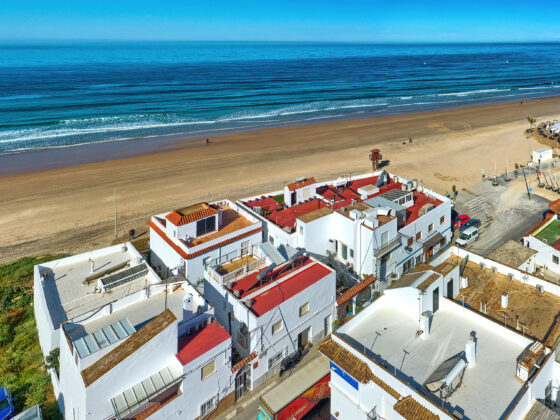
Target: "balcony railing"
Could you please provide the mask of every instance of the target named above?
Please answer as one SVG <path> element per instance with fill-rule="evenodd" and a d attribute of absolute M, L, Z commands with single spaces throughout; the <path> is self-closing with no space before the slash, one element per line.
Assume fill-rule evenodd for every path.
<path fill-rule="evenodd" d="M 263 267 L 266 265 L 266 258 L 256 260 L 244 265 L 236 270 L 229 272 L 225 274 L 221 274 L 217 271 L 222 265 L 214 266 L 207 266 L 207 272 L 212 279 L 221 284 L 227 284 L 238 279 L 244 277 L 248 273 L 254 271 Z"/>

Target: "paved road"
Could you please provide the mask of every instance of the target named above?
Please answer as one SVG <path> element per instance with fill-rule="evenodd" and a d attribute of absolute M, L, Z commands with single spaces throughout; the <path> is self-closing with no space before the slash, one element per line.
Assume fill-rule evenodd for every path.
<path fill-rule="evenodd" d="M 529 201 L 523 178 L 514 179 L 510 182 L 505 182 L 502 175 L 498 180 L 498 185 L 494 187 L 490 181 L 483 182 L 470 191 L 464 191 L 460 192 L 455 205 L 457 213 L 465 213 L 472 217 L 481 219 L 483 224 L 480 230 L 480 239 L 471 244 L 466 248 L 476 253 L 485 256 L 509 240 L 519 241 L 529 230 L 542 220 L 544 211 L 548 210 L 549 200 L 539 196 L 537 187 L 533 192 Z M 454 232 L 456 238 L 459 232 Z"/>
<path fill-rule="evenodd" d="M 264 394 L 277 385 L 283 380 L 292 375 L 297 373 L 301 368 L 322 355 L 320 353 L 314 346 L 309 351 L 295 367 L 287 373 L 284 373 L 281 379 L 278 374 L 272 378 L 255 391 L 252 391 L 248 393 L 234 406 L 220 416 L 219 419 L 251 420 L 255 420 L 257 416 L 258 405 L 260 396 Z"/>

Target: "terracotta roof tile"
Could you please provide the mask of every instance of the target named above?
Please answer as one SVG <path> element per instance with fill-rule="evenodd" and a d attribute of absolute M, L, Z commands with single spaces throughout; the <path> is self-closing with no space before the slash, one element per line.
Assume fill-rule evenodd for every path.
<path fill-rule="evenodd" d="M 337 297 L 336 302 L 338 306 L 349 300 L 368 286 L 372 284 L 375 280 L 374 276 L 371 275 L 359 283 L 355 285 Z"/>
<path fill-rule="evenodd" d="M 407 420 L 439 420 L 439 416 L 430 411 L 430 410 L 418 402 L 410 395 L 395 403 L 393 409 Z"/>
<path fill-rule="evenodd" d="M 177 319 L 173 313 L 168 309 L 152 319 L 129 337 L 121 344 L 81 372 L 84 383 L 86 387 L 90 385 L 128 357 L 172 324 Z"/>
<path fill-rule="evenodd" d="M 345 371 L 359 382 L 365 384 L 372 380 L 373 374 L 367 364 L 330 338 L 318 344 L 318 350 L 337 365 L 341 367 Z"/>
<path fill-rule="evenodd" d="M 234 371 L 235 372 L 240 369 L 244 366 L 248 364 L 250 361 L 254 360 L 257 356 L 256 352 L 252 352 L 251 354 L 240 361 L 233 366 L 231 370 L 233 374 Z"/>
<path fill-rule="evenodd" d="M 292 183 L 287 185 L 288 189 L 291 191 L 316 183 L 314 176 L 303 181 Z"/>
<path fill-rule="evenodd" d="M 549 203 L 549 209 L 553 212 L 557 214 L 560 214 L 560 199 L 559 199 Z"/>
<path fill-rule="evenodd" d="M 178 226 L 186 224 L 211 216 L 219 213 L 219 210 L 205 202 L 202 202 L 189 206 L 170 212 L 170 213 L 164 217 L 174 225 Z"/>
<path fill-rule="evenodd" d="M 157 233 L 162 237 L 162 239 L 172 247 L 182 258 L 187 259 L 191 259 L 215 249 L 219 248 L 225 245 L 229 244 L 263 230 L 262 226 L 245 233 L 229 239 L 218 243 L 211 246 L 195 252 L 191 253 L 187 253 L 171 240 L 167 236 L 157 225 L 150 220 L 147 224 Z"/>

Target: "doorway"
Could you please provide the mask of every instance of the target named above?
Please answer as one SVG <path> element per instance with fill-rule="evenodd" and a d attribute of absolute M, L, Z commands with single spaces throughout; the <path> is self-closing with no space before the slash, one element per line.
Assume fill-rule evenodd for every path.
<path fill-rule="evenodd" d="M 251 365 L 247 364 L 240 369 L 237 374 L 235 380 L 235 390 L 236 402 L 250 389 L 251 375 Z"/>
<path fill-rule="evenodd" d="M 432 313 L 435 314 L 439 308 L 439 287 L 438 287 L 433 290 L 432 299 L 433 299 L 432 303 L 433 307 Z"/>
<path fill-rule="evenodd" d="M 454 297 L 453 284 L 453 279 L 449 279 L 451 280 L 447 283 L 447 297 L 451 299 L 455 298 Z"/>
<path fill-rule="evenodd" d="M 298 349 L 303 349 L 309 344 L 310 328 L 312 327 L 308 327 L 300 333 L 298 335 Z"/>

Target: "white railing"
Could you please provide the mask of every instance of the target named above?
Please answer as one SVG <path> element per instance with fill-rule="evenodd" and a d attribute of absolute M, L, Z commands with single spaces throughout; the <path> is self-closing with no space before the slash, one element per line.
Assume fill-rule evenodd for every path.
<path fill-rule="evenodd" d="M 261 268 L 266 265 L 266 259 L 262 258 L 247 264 L 234 271 L 222 275 L 217 272 L 217 270 L 220 266 L 213 267 L 209 266 L 207 268 L 208 275 L 217 282 L 221 284 L 226 284 L 231 282 L 244 276 L 248 273 Z"/>

